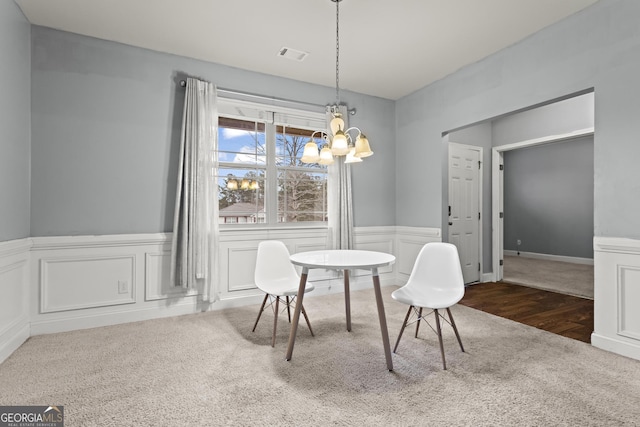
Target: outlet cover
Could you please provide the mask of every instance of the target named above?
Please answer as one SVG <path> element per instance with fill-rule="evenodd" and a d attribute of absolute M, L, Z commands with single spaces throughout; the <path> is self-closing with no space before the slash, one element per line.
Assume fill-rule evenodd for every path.
<path fill-rule="evenodd" d="M 129 286 L 128 281 L 118 281 L 118 293 L 120 294 L 124 294 L 128 293 L 129 289 Z"/>

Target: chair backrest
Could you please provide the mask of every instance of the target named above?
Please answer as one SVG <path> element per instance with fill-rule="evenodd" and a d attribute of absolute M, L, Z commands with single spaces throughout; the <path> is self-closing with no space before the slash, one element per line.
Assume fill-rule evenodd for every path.
<path fill-rule="evenodd" d="M 274 240 L 260 242 L 258 248 L 254 277 L 256 285 L 260 287 L 262 283 L 266 283 L 274 281 L 280 281 L 284 279 L 291 280 L 295 286 L 298 282 L 299 278 L 298 274 L 289 258 L 290 254 L 283 242 Z"/>
<path fill-rule="evenodd" d="M 431 242 L 424 245 L 419 253 L 406 286 L 419 282 L 424 291 L 430 289 L 456 291 L 460 293 L 460 299 L 464 294 L 464 281 L 459 257 L 457 249 L 455 245 L 449 243 L 439 242 Z"/>

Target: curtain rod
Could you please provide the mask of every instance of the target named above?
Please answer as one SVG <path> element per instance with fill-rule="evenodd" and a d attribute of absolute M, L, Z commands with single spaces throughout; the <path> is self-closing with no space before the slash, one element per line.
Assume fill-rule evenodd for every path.
<path fill-rule="evenodd" d="M 230 97 L 237 96 L 252 98 L 264 101 L 271 101 L 289 104 L 289 105 L 293 104 L 302 106 L 320 108 L 326 109 L 327 105 L 323 105 L 304 102 L 296 101 L 280 98 L 275 97 L 271 97 L 245 92 L 237 91 L 221 88 L 217 88 L 218 94 L 230 96 Z M 180 87 L 186 87 L 186 80 L 180 80 Z"/>

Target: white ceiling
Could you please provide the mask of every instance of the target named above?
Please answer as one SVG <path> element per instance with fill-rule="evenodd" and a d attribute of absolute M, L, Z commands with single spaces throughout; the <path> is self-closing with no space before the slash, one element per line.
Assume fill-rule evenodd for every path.
<path fill-rule="evenodd" d="M 15 0 L 31 23 L 108 40 L 327 86 L 335 87 L 335 57 L 336 3 L 327 0 Z M 341 0 L 340 7 L 340 88 L 395 100 L 518 41 L 592 4 L 597 0 Z M 302 63 L 279 57 L 277 53 L 283 47 L 309 52 Z"/>

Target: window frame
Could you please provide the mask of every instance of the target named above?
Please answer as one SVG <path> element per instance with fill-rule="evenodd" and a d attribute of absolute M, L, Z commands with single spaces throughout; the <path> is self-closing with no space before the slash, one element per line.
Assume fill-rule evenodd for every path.
<path fill-rule="evenodd" d="M 299 166 L 277 166 L 278 155 L 277 149 L 278 127 L 284 127 L 285 133 L 287 127 L 302 129 L 310 131 L 327 131 L 326 113 L 323 107 L 309 108 L 308 104 L 301 104 L 307 108 L 297 108 L 297 103 L 280 101 L 280 103 L 291 104 L 292 106 L 275 105 L 218 96 L 217 111 L 218 119 L 216 125 L 218 127 L 220 117 L 263 123 L 265 128 L 265 150 L 266 164 L 244 165 L 240 163 L 218 161 L 218 173 L 215 180 L 222 179 L 221 168 L 256 170 L 264 170 L 266 178 L 263 183 L 264 199 L 264 214 L 266 218 L 264 222 L 257 221 L 253 223 L 219 223 L 220 229 L 249 229 L 254 230 L 260 228 L 328 228 L 328 221 L 278 222 L 278 189 L 279 171 L 287 170 L 296 171 L 306 171 L 314 174 L 319 173 L 326 175 L 326 189 L 324 195 L 324 212 L 328 217 L 329 209 L 328 184 L 330 175 L 327 167 L 319 165 Z M 219 204 L 219 199 L 214 201 Z"/>

